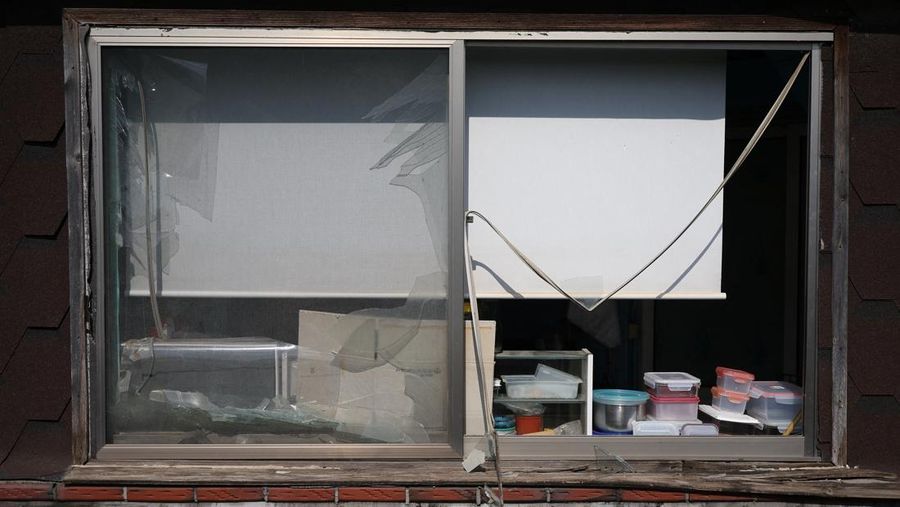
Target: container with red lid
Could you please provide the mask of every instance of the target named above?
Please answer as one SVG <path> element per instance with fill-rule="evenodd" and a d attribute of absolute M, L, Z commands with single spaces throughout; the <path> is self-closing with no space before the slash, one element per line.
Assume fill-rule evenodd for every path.
<path fill-rule="evenodd" d="M 780 381 L 752 381 L 748 414 L 758 419 L 766 425 L 773 426 L 790 422 L 801 409 L 803 402 L 803 393 L 801 388 L 791 383 Z"/>
<path fill-rule="evenodd" d="M 732 393 L 747 395 L 750 391 L 751 383 L 755 378 L 753 374 L 745 371 L 720 366 L 716 368 L 717 380 L 717 386 L 721 390 L 728 391 Z"/>
<path fill-rule="evenodd" d="M 712 406 L 724 412 L 740 414 L 744 413 L 747 404 L 750 396 L 746 394 L 742 394 L 723 390 L 716 386 L 711 388 L 712 400 Z"/>
<path fill-rule="evenodd" d="M 662 397 L 651 395 L 648 414 L 651 418 L 656 420 L 679 421 L 691 421 L 697 419 L 699 400 L 699 396 L 675 397 Z"/>

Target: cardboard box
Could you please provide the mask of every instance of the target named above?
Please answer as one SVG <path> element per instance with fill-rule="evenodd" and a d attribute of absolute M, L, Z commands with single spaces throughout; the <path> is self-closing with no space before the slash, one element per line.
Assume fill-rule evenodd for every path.
<path fill-rule="evenodd" d="M 298 402 L 312 405 L 326 417 L 333 419 L 347 430 L 375 438 L 398 438 L 402 441 L 428 441 L 446 431 L 447 383 L 447 321 L 404 319 L 371 315 L 367 312 L 344 314 L 300 310 L 299 315 L 298 340 L 298 358 L 293 369 L 291 394 L 296 396 Z M 466 434 L 482 434 L 483 427 L 472 341 L 471 324 L 467 322 L 465 335 Z M 493 358 L 496 324 L 492 321 L 481 321 L 486 386 L 490 397 L 493 377 Z"/>

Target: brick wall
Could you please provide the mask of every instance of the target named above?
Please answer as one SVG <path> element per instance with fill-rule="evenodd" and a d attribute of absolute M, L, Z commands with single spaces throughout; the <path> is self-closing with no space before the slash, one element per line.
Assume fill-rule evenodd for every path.
<path fill-rule="evenodd" d="M 67 502 L 147 502 L 156 503 L 179 502 L 278 502 L 324 504 L 355 502 L 403 505 L 452 504 L 487 504 L 487 498 L 483 491 L 474 487 L 318 487 L 314 488 L 249 486 L 245 487 L 138 487 L 72 486 L 48 483 L 21 482 L 17 483 L 0 483 L 0 502 L 38 502 L 52 500 Z M 630 489 L 513 487 L 504 489 L 505 501 L 517 503 L 543 503 L 576 502 L 583 504 L 594 502 L 638 502 L 642 504 L 656 504 L 676 502 L 736 502 L 740 504 L 770 501 L 803 501 L 802 496 L 793 498 L 685 492 L 675 491 Z"/>

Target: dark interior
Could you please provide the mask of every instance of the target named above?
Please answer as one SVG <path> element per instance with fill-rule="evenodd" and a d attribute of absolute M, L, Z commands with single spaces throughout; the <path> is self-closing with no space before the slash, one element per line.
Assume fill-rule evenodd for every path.
<path fill-rule="evenodd" d="M 641 389 L 643 371 L 685 371 L 702 379 L 701 402 L 709 403 L 709 386 L 716 384 L 715 367 L 726 366 L 753 372 L 758 379 L 785 380 L 802 386 L 803 370 L 802 282 L 807 139 L 809 72 L 804 70 L 772 124 L 738 173 L 725 188 L 722 288 L 727 300 L 613 300 L 614 310 L 606 310 L 606 315 L 617 315 L 620 338 L 618 345 L 609 347 L 571 321 L 572 314 L 584 311 L 565 300 L 479 300 L 480 318 L 497 320 L 497 347 L 505 350 L 588 349 L 594 354 L 594 388 Z M 760 122 L 801 56 L 797 52 L 729 51 L 727 67 L 726 154 L 723 167 L 726 173 Z M 497 362 L 498 374 L 510 372 L 508 362 Z M 652 329 L 647 329 L 642 314 L 652 311 Z"/>

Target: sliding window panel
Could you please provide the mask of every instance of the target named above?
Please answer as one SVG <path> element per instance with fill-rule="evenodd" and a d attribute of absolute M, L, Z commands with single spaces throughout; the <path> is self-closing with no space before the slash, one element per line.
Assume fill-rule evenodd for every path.
<path fill-rule="evenodd" d="M 449 58 L 447 48 L 305 47 L 109 47 L 102 47 L 102 201 L 106 384 L 106 442 L 116 444 L 444 444 L 448 442 L 449 101 Z"/>

